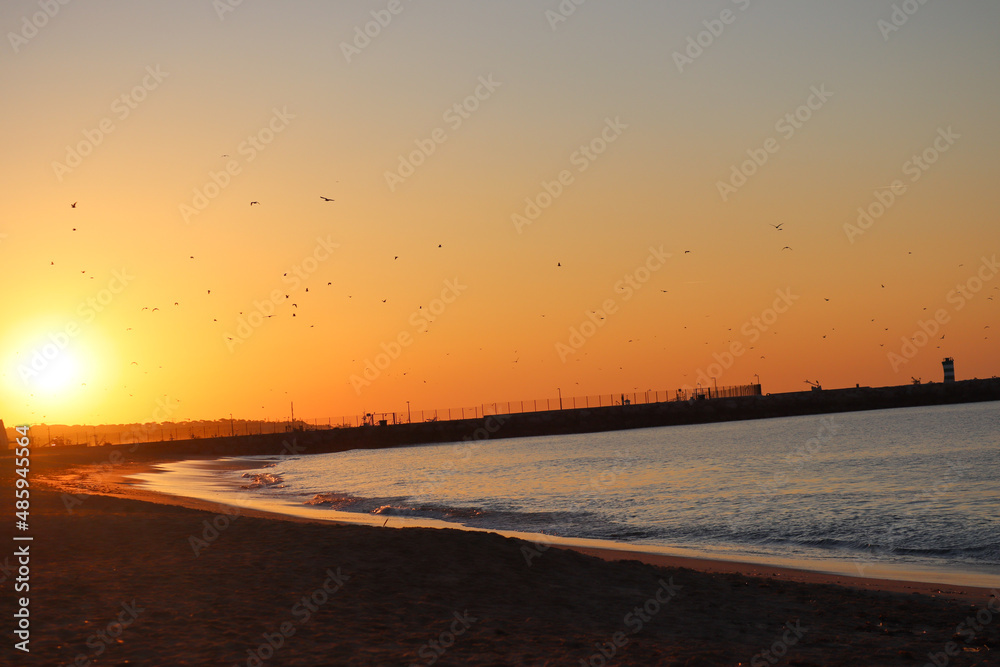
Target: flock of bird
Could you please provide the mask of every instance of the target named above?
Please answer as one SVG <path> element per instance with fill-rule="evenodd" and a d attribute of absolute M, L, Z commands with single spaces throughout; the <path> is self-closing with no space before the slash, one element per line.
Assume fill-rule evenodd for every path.
<path fill-rule="evenodd" d="M 155 306 L 143 306 L 140 312 L 145 311 L 152 313 L 160 311 L 160 308 Z M 784 232 L 785 223 L 773 224 L 768 224 L 775 230 L 779 232 Z M 320 199 L 324 202 L 334 202 L 337 201 L 333 198 L 320 195 Z M 261 206 L 260 202 L 256 200 L 249 202 L 250 207 Z M 785 245 L 779 250 L 783 251 L 787 250 L 792 252 L 791 246 Z M 69 206 L 74 209 L 77 209 L 79 202 L 75 201 Z M 290 302 L 291 307 L 298 310 L 298 302 Z M 206 295 L 210 296 L 212 292 L 211 288 L 206 290 Z M 693 252 L 690 250 L 684 250 L 683 254 L 687 255 Z M 557 262 L 555 267 L 560 268 L 563 266 L 561 262 Z M 890 331 L 889 327 L 883 327 L 883 333 Z M 660 292 L 665 294 L 670 292 L 668 290 L 660 289 Z M 180 307 L 180 303 L 176 301 L 172 304 L 176 307 Z M 388 302 L 388 298 L 380 299 L 383 304 Z M 399 255 L 393 255 L 393 261 L 394 261 L 399 259 Z M 297 312 L 291 312 L 291 317 L 297 317 Z M 871 318 L 870 323 L 874 324 L 876 322 L 876 318 Z M 139 366 L 138 362 L 132 361 L 131 365 Z M 333 287 L 333 282 L 327 282 L 328 287 Z M 821 339 L 827 339 L 828 334 L 823 334 Z M 945 335 L 941 335 L 937 340 L 944 340 Z M 881 348 L 885 347 L 886 343 L 884 342 L 879 344 Z M 824 302 L 830 302 L 829 298 L 823 297 Z M 778 335 L 777 331 L 771 330 L 772 335 Z M 265 317 L 271 318 L 275 317 L 274 313 L 269 315 Z M 879 284 L 882 289 L 886 288 L 886 284 Z M 304 293 L 309 293 L 309 288 L 305 287 Z M 286 294 L 286 299 L 290 299 L 292 295 Z M 516 363 L 519 361 L 520 357 L 519 357 L 511 363 Z M 438 244 L 437 248 L 443 248 L 443 244 Z M 131 331 L 133 327 L 128 327 L 125 331 Z M 193 254 L 188 257 L 193 260 L 195 258 Z M 756 346 L 750 346 L 749 350 L 755 349 Z M 218 318 L 213 318 L 213 322 L 218 322 Z M 989 295 L 988 300 L 992 301 L 993 297 Z M 352 294 L 347 296 L 348 299 L 353 298 Z M 631 339 L 627 342 L 632 343 L 635 339 Z M 836 331 L 835 327 L 830 330 L 831 332 Z M 73 232 L 77 231 L 77 228 L 73 227 Z M 765 355 L 761 355 L 760 358 L 765 359 Z M 86 274 L 86 269 L 80 272 Z M 993 286 L 993 290 L 1000 289 Z M 243 311 L 240 311 L 239 315 L 243 315 Z M 93 276 L 89 276 L 90 280 L 94 278 Z M 728 330 L 732 333 L 732 327 Z M 705 342 L 705 345 L 709 345 L 709 342 Z M 310 324 L 310 327 L 314 327 L 315 325 Z M 228 338 L 232 341 L 232 336 Z M 928 310 L 925 306 L 924 311 Z M 578 356 L 577 361 L 581 360 Z M 984 328 L 988 329 L 989 325 Z M 912 251 L 908 253 L 912 255 Z M 546 317 L 543 313 L 542 317 Z M 733 342 L 731 338 L 729 342 Z M 936 347 L 940 348 L 940 344 Z M 54 262 L 49 263 L 54 265 Z M 686 325 L 684 328 L 687 329 Z"/>

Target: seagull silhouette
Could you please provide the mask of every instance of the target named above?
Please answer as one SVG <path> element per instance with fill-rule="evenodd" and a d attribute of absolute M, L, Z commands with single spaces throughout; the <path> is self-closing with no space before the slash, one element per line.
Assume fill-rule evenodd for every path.
<path fill-rule="evenodd" d="M 335 201 L 334 199 L 323 196 L 320 196 L 321 199 L 325 201 L 330 202 Z"/>
<path fill-rule="evenodd" d="M 790 246 L 786 246 L 781 249 L 783 250 L 787 249 L 788 250 L 793 250 Z"/>
<path fill-rule="evenodd" d="M 77 207 L 77 203 L 79 202 L 75 202 L 71 204 L 71 208 L 75 208 L 74 209 Z"/>
<path fill-rule="evenodd" d="M 256 205 L 260 205 L 260 202 L 258 201 L 251 201 L 250 204 L 250 206 Z"/>
<path fill-rule="evenodd" d="M 769 225 L 771 226 L 775 228 L 775 229 L 779 231 L 784 231 L 781 229 L 784 223 L 781 223 L 777 225 Z"/>

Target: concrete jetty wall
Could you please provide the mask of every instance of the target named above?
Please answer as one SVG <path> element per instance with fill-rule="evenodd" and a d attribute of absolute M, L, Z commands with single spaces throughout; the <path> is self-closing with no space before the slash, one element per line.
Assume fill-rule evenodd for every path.
<path fill-rule="evenodd" d="M 32 454 L 32 465 L 79 463 L 106 463 L 112 466 L 125 462 L 168 460 L 192 457 L 263 455 L 285 456 L 333 452 L 361 448 L 380 448 L 435 443 L 590 432 L 855 411 L 1000 400 L 1000 378 L 873 388 L 864 387 L 663 403 L 546 411 L 461 420 L 347 428 L 94 447 L 76 446 L 37 449 Z"/>

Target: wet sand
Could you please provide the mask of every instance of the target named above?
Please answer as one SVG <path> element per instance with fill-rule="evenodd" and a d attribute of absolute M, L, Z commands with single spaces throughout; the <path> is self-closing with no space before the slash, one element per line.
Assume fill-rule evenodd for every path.
<path fill-rule="evenodd" d="M 108 477 L 95 490 L 116 495 L 68 495 L 39 488 L 42 475 L 58 482 L 67 471 L 40 471 L 31 495 L 31 655 L 14 651 L 11 637 L 4 645 L 1 663 L 49 665 L 204 665 L 506 665 L 920 665 L 945 660 L 948 665 L 1000 665 L 1000 601 L 989 590 L 862 579 L 722 561 L 599 550 L 551 548 L 493 534 L 419 528 L 393 529 L 303 521 L 148 494 Z M 16 606 L 12 575 L 0 582 L 0 612 L 9 620 Z M 10 468 L 3 470 L 4 508 L 13 518 Z M 5 521 L 2 533 L 11 545 L 12 521 Z"/>

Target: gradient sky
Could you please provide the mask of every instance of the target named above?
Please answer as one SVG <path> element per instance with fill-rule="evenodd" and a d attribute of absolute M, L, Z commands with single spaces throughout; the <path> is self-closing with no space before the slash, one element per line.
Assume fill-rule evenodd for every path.
<path fill-rule="evenodd" d="M 0 5 L 3 149 L 0 209 L 0 311 L 0 417 L 12 423 L 91 423 L 236 417 L 287 417 L 324 418 L 370 411 L 469 406 L 495 401 L 680 388 L 711 376 L 721 386 L 761 380 L 765 392 L 804 390 L 807 378 L 830 388 L 941 380 L 941 358 L 955 356 L 958 379 L 995 376 L 999 368 L 1000 276 L 983 261 L 1000 253 L 998 158 L 1000 154 L 1000 4 L 982 1 L 928 2 L 909 17 L 889 1 L 586 2 L 562 18 L 558 2 L 313 2 L 71 1 L 48 18 L 37 1 L 11 0 Z M 531 224 L 516 224 L 529 205 L 563 173 L 566 185 Z M 408 343 L 368 385 L 360 383 L 367 365 L 402 335 Z M 572 349 L 571 332 L 610 299 L 614 311 Z M 344 55 L 374 13 L 387 23 L 366 45 Z M 751 176 L 723 197 L 719 185 L 756 154 Z M 637 290 L 619 282 L 644 278 L 651 247 L 670 254 Z M 878 196 L 890 204 L 866 228 L 856 227 L 859 207 L 879 212 Z M 435 147 L 410 174 L 399 167 L 421 145 Z M 223 186 L 191 214 L 214 175 Z M 917 333 L 937 312 L 943 322 L 930 338 Z M 779 291 L 793 294 L 792 305 L 770 313 Z M 926 151 L 935 161 L 924 169 L 909 161 Z M 241 330 L 239 322 L 257 310 L 265 313 Z"/>

